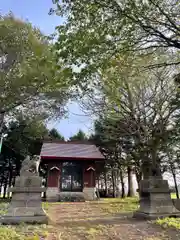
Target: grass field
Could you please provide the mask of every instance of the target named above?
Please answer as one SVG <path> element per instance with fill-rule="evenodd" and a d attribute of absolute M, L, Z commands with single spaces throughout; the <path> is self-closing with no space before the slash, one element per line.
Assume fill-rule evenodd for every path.
<path fill-rule="evenodd" d="M 118 213 L 128 212 L 132 212 L 138 209 L 138 205 L 139 205 L 137 196 L 133 198 L 123 198 L 125 199 L 117 198 L 105 198 L 103 199 L 101 204 L 99 204 L 100 208 L 105 212 L 113 214 Z"/>

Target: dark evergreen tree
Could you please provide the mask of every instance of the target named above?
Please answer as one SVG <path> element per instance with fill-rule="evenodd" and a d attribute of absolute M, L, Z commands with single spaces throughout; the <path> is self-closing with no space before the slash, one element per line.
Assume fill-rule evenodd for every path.
<path fill-rule="evenodd" d="M 88 140 L 88 138 L 85 133 L 81 130 L 80 129 L 77 133 L 69 138 L 69 141 L 84 141 Z"/>
<path fill-rule="evenodd" d="M 59 133 L 57 129 L 53 128 L 49 131 L 48 137 L 52 138 L 50 139 L 55 139 L 65 141 L 64 137 Z"/>

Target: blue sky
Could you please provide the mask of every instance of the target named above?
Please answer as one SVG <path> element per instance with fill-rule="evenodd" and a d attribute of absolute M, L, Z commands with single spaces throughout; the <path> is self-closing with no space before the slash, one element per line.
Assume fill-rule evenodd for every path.
<path fill-rule="evenodd" d="M 62 18 L 55 16 L 49 16 L 48 14 L 49 10 L 52 6 L 52 1 L 50 0 L 1 0 L 0 7 L 0 14 L 4 14 L 13 11 L 14 15 L 22 19 L 30 21 L 34 25 L 40 28 L 43 33 L 48 34 L 52 34 L 56 26 L 62 22 Z M 63 134 L 67 138 L 81 129 L 87 133 L 91 128 L 91 124 L 90 117 L 84 116 L 79 107 L 77 103 L 73 103 L 68 106 L 69 110 L 69 118 L 49 123 L 48 125 L 50 128 L 54 127 L 58 129 L 62 135 Z"/>

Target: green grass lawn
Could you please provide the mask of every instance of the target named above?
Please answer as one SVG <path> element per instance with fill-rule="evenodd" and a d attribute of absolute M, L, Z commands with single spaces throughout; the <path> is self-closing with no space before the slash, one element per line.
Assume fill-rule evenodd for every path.
<path fill-rule="evenodd" d="M 139 203 L 138 202 L 138 198 L 136 197 L 132 198 L 123 198 L 125 199 L 117 198 L 107 198 L 101 199 L 103 200 L 99 202 L 99 206 L 102 210 L 103 211 L 109 214 L 121 213 L 126 212 L 131 212 L 137 210 L 138 208 Z"/>

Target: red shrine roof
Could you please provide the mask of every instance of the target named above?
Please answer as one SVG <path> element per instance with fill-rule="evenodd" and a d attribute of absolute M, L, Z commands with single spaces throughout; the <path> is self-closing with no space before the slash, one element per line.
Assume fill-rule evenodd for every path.
<path fill-rule="evenodd" d="M 86 160 L 90 159 L 99 160 L 104 160 L 104 157 L 99 150 L 94 144 L 90 143 L 68 142 L 44 142 L 42 146 L 42 147 L 40 155 L 42 159 L 82 159 Z"/>

